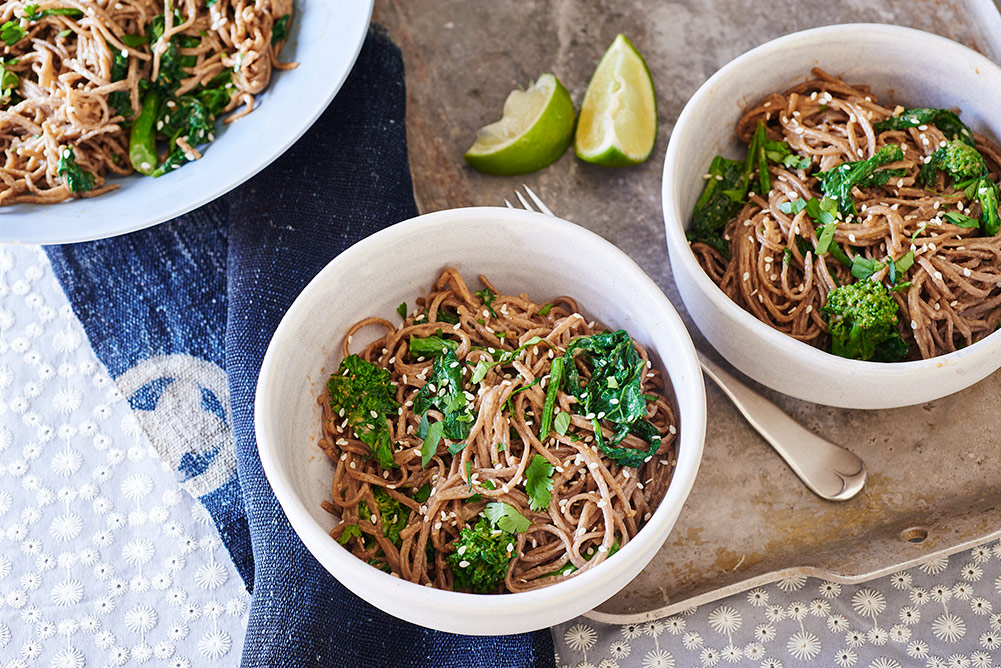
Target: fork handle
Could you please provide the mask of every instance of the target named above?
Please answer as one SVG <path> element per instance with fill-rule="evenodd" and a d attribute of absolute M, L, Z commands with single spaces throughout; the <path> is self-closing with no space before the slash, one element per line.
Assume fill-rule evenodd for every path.
<path fill-rule="evenodd" d="M 779 454 L 808 488 L 822 498 L 834 501 L 842 501 L 851 498 L 861 490 L 866 480 L 866 469 L 863 461 L 853 453 L 814 434 L 794 420 L 773 403 L 735 378 L 699 352 L 698 356 L 704 373 L 720 387 L 750 424 Z"/>

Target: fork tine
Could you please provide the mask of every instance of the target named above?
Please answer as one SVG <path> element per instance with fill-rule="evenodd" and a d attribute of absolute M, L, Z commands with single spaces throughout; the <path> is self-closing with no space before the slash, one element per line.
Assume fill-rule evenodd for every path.
<path fill-rule="evenodd" d="M 504 202 L 507 208 L 511 208 L 511 209 L 515 208 L 509 200 L 505 199 Z"/>
<path fill-rule="evenodd" d="M 532 211 L 536 210 L 532 206 L 526 199 L 518 189 L 515 192 L 518 199 L 522 205 L 526 210 Z"/>
<path fill-rule="evenodd" d="M 531 188 L 525 184 L 522 184 L 529 196 L 541 212 L 549 216 L 554 216 L 555 214 L 548 208 Z"/>

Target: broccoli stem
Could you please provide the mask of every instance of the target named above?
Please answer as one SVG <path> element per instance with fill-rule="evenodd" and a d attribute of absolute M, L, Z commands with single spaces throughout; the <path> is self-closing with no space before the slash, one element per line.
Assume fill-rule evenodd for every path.
<path fill-rule="evenodd" d="M 145 175 L 151 175 L 155 169 L 158 161 L 155 142 L 155 124 L 160 102 L 160 91 L 153 89 L 146 93 L 142 101 L 142 108 L 140 113 L 133 123 L 130 134 L 129 157 L 133 169 Z"/>

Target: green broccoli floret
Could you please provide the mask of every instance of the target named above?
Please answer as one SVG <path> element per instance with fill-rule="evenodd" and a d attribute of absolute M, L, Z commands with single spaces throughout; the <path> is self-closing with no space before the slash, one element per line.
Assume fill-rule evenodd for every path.
<path fill-rule="evenodd" d="M 970 179 L 979 178 L 985 175 L 987 171 L 984 161 L 980 153 L 973 147 L 966 143 L 956 140 L 952 140 L 937 150 L 922 167 L 920 174 L 920 180 L 924 185 L 929 186 L 934 185 L 936 170 L 940 169 L 948 173 L 956 182 Z"/>
<path fill-rule="evenodd" d="M 380 487 L 376 487 L 372 489 L 381 519 L 381 527 L 383 535 L 393 543 L 396 547 L 400 547 L 402 543 L 400 532 L 406 527 L 410 512 L 409 508 L 391 496 L 387 491 Z M 370 522 L 373 514 L 364 500 L 358 505 L 359 518 L 360 522 Z"/>
<path fill-rule="evenodd" d="M 823 311 L 827 314 L 828 330 L 832 340 L 831 353 L 850 359 L 886 362 L 900 360 L 908 351 L 908 344 L 901 338 L 897 329 L 898 319 L 898 306 L 885 286 L 881 282 L 865 279 L 852 284 L 842 285 L 829 293 Z"/>
<path fill-rule="evenodd" d="M 511 557 L 514 553 L 515 539 L 514 534 L 495 528 L 487 518 L 482 517 L 475 526 L 462 528 L 459 536 L 453 543 L 456 549 L 445 557 L 455 577 L 455 590 L 466 590 L 481 594 L 494 592 L 505 579 Z"/>
<path fill-rule="evenodd" d="M 387 419 L 390 414 L 395 415 L 399 407 L 393 396 L 395 388 L 390 384 L 390 372 L 366 361 L 355 355 L 349 355 L 342 361 L 337 373 L 331 376 L 328 382 L 331 409 L 340 417 L 344 418 L 360 440 L 369 446 L 380 467 L 387 469 L 396 467 Z"/>

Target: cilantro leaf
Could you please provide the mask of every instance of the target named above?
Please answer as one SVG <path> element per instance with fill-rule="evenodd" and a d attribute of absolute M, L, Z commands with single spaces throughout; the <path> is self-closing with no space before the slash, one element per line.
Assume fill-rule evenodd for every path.
<path fill-rule="evenodd" d="M 484 509 L 483 514 L 491 523 L 499 529 L 511 533 L 523 533 L 530 528 L 531 522 L 525 517 L 514 507 L 504 502 L 490 502 Z"/>
<path fill-rule="evenodd" d="M 402 302 L 397 308 L 396 311 L 400 316 L 404 320 L 406 320 L 407 314 L 407 306 L 406 302 Z"/>
<path fill-rule="evenodd" d="M 981 220 L 967 216 L 956 211 L 949 211 L 942 214 L 942 217 L 948 222 L 959 227 L 970 228 L 979 228 L 981 224 Z"/>
<path fill-rule="evenodd" d="M 558 434 L 565 435 L 569 429 L 572 419 L 569 413 L 561 412 L 556 415 L 554 422 L 554 428 Z"/>
<path fill-rule="evenodd" d="M 856 255 L 853 260 L 851 272 L 854 277 L 860 280 L 868 279 L 871 275 L 883 269 L 886 265 L 882 262 L 864 257 L 860 255 Z"/>
<path fill-rule="evenodd" d="M 498 317 L 492 306 L 495 296 L 493 292 L 488 288 L 474 292 L 480 298 L 489 311 L 489 312 L 494 318 Z"/>
<path fill-rule="evenodd" d="M 526 469 L 526 492 L 529 497 L 531 509 L 538 511 L 548 508 L 552 497 L 553 482 L 552 475 L 555 470 L 553 466 L 544 456 L 536 454 Z"/>
<path fill-rule="evenodd" d="M 5 42 L 7 46 L 12 46 L 27 35 L 27 29 L 21 26 L 20 21 L 16 19 L 4 22 L 0 27 L 0 38 Z"/>
<path fill-rule="evenodd" d="M 341 363 L 337 373 L 332 375 L 328 382 L 331 409 L 338 416 L 343 409 L 344 418 L 362 442 L 368 445 L 380 467 L 387 469 L 398 467 L 393 458 L 393 452 L 387 420 L 389 414 L 395 414 L 399 406 L 393 397 L 394 389 L 390 382 L 390 372 L 366 361 L 355 355 L 349 355 Z"/>

